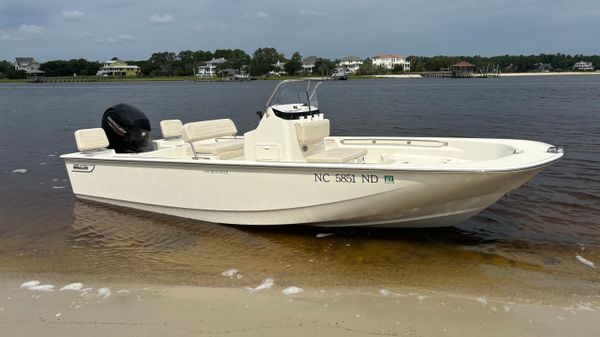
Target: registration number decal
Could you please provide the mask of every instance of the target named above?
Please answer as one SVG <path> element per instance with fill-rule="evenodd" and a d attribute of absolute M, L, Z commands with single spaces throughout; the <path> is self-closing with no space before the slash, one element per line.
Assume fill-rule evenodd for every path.
<path fill-rule="evenodd" d="M 382 181 L 386 184 L 394 184 L 394 176 L 389 176 L 387 175 L 381 178 L 377 175 L 369 174 L 361 174 L 359 175 L 351 173 L 314 173 L 314 179 L 313 177 L 315 183 L 336 183 L 359 184 L 376 184 Z"/>

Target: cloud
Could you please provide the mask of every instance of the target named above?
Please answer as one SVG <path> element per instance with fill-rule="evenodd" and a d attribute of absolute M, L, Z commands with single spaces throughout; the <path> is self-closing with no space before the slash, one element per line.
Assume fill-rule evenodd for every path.
<path fill-rule="evenodd" d="M 148 16 L 148 21 L 153 24 L 168 24 L 173 23 L 175 19 L 173 15 L 167 14 L 156 14 L 149 17 Z"/>
<path fill-rule="evenodd" d="M 83 12 L 75 10 L 64 10 L 63 9 L 62 14 L 65 19 L 78 21 L 83 20 L 86 15 Z"/>
<path fill-rule="evenodd" d="M 45 33 L 46 29 L 42 27 L 35 25 L 21 24 L 18 29 L 19 33 L 32 34 L 41 34 Z"/>
<path fill-rule="evenodd" d="M 260 11 L 256 13 L 255 17 L 261 19 L 269 19 L 270 17 L 268 13 L 263 11 Z"/>
<path fill-rule="evenodd" d="M 4 34 L 0 36 L 0 39 L 5 40 L 18 41 L 25 40 L 22 37 L 14 36 L 6 34 Z"/>
<path fill-rule="evenodd" d="M 119 34 L 114 37 L 102 38 L 98 38 L 95 40 L 99 43 L 112 44 L 116 44 L 133 41 L 136 39 L 132 36 L 127 34 Z"/>
<path fill-rule="evenodd" d="M 299 13 L 300 15 L 311 16 L 327 16 L 327 13 L 318 11 L 301 9 Z"/>
<path fill-rule="evenodd" d="M 81 40 L 85 40 L 93 37 L 95 35 L 89 32 L 76 32 L 72 34 L 75 39 Z"/>

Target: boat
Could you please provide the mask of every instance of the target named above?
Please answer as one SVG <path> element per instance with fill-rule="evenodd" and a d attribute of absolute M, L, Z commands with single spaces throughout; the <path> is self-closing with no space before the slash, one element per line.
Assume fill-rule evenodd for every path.
<path fill-rule="evenodd" d="M 331 77 L 334 80 L 347 80 L 347 74 L 345 69 L 341 67 L 340 68 L 336 68 Z"/>
<path fill-rule="evenodd" d="M 319 108 L 316 93 L 320 83 L 298 80 L 287 80 L 279 83 L 265 105 L 256 128 L 240 135 L 231 119 L 204 120 L 184 124 L 178 119 L 160 121 L 162 139 L 148 141 L 150 125 L 136 109 L 114 106 L 103 115 L 103 127 L 75 131 L 78 152 L 63 155 L 73 192 L 77 198 L 208 222 L 237 225 L 281 225 L 401 227 L 439 227 L 456 225 L 484 210 L 509 192 L 517 188 L 563 156 L 563 148 L 536 141 L 511 139 L 424 137 L 330 136 L 330 121 Z"/>

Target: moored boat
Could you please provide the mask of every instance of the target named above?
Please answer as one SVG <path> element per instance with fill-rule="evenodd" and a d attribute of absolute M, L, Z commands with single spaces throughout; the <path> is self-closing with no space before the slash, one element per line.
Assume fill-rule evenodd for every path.
<path fill-rule="evenodd" d="M 149 211 L 212 222 L 242 225 L 278 225 L 299 224 L 323 226 L 430 227 L 450 226 L 460 223 L 491 205 L 509 191 L 517 188 L 563 155 L 562 149 L 538 141 L 503 139 L 421 137 L 338 137 L 330 135 L 330 122 L 319 109 L 316 97 L 317 84 L 306 81 L 284 81 L 279 84 L 268 101 L 257 128 L 239 136 L 234 121 L 223 119 L 185 123 L 178 120 L 161 121 L 163 139 L 152 141 L 153 150 L 141 151 L 150 131 L 138 112 L 111 110 L 112 115 L 105 114 L 104 128 L 77 130 L 75 136 L 79 152 L 63 155 L 74 193 L 80 198 Z"/>

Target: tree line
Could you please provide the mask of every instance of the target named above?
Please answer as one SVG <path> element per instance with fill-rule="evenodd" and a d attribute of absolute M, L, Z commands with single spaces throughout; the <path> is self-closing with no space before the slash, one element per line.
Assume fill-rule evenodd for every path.
<path fill-rule="evenodd" d="M 508 55 L 487 57 L 479 56 L 437 56 L 431 57 L 411 56 L 411 71 L 436 71 L 462 61 L 466 61 L 476 66 L 476 68 L 481 70 L 490 69 L 497 67 L 503 72 L 526 72 L 543 70 L 560 71 L 569 71 L 573 70 L 573 65 L 578 61 L 592 62 L 596 68 L 600 65 L 600 55 L 594 55 L 589 56 L 576 54 L 572 55 L 558 53 L 554 54 L 524 55 Z"/>
<path fill-rule="evenodd" d="M 225 58 L 227 63 L 219 65 L 217 69 L 231 68 L 247 72 L 253 76 L 263 76 L 276 69 L 275 64 L 283 61 L 285 73 L 292 75 L 302 73 L 302 55 L 298 52 L 293 53 L 288 60 L 283 53 L 278 52 L 274 47 L 258 48 L 251 56 L 241 49 L 218 49 L 213 52 L 200 50 L 195 51 L 185 50 L 177 53 L 168 51 L 154 53 L 146 60 L 126 60 L 127 64 L 140 66 L 142 76 L 193 76 L 199 67 L 212 59 Z M 537 71 L 543 66 L 544 70 L 563 71 L 572 70 L 573 64 L 579 61 L 591 62 L 596 66 L 600 66 L 600 56 L 570 55 L 558 53 L 556 54 L 522 55 L 510 55 L 486 57 L 482 56 L 408 56 L 411 63 L 411 72 L 436 71 L 461 61 L 466 61 L 473 64 L 479 69 L 490 69 L 498 67 L 502 72 L 520 72 Z M 93 76 L 100 68 L 103 63 L 81 59 L 72 59 L 70 60 L 55 60 L 42 63 L 39 69 L 45 71 L 47 77 L 60 76 Z M 317 58 L 313 71 L 316 75 L 328 75 L 334 70 L 340 59 Z M 367 75 L 393 73 L 399 73 L 403 71 L 401 67 L 387 70 L 382 67 L 374 67 L 371 61 L 368 57 L 357 74 L 362 75 Z M 0 61 L 0 78 L 18 79 L 27 77 L 24 71 L 15 71 L 13 64 L 7 61 Z"/>

